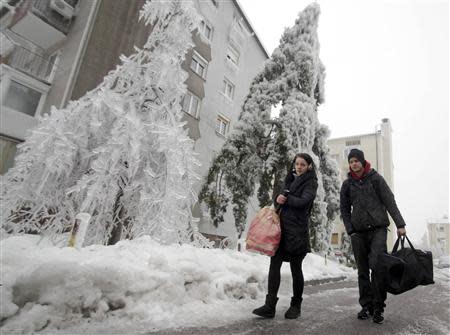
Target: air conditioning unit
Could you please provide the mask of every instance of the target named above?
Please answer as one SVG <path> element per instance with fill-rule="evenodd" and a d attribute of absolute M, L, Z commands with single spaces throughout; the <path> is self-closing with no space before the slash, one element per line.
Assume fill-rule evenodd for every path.
<path fill-rule="evenodd" d="M 55 11 L 57 12 L 67 19 L 71 19 L 74 15 L 75 13 L 75 9 L 65 1 L 63 0 L 50 0 L 50 8 Z"/>

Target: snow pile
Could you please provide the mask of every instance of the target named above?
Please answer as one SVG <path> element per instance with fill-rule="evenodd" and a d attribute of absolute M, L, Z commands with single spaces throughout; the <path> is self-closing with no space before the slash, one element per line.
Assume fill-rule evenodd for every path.
<path fill-rule="evenodd" d="M 82 333 L 84 327 L 96 327 L 96 334 L 112 327 L 118 331 L 132 325 L 135 330 L 138 324 L 148 330 L 212 323 L 217 321 L 224 322 L 250 317 L 250 311 L 265 295 L 269 257 L 230 250 L 196 248 L 188 245 L 176 245 L 164 246 L 146 236 L 133 241 L 122 241 L 113 246 L 92 245 L 81 249 L 56 247 L 35 235 L 5 238 L 0 243 L 2 252 L 1 267 L 2 274 L 1 305 L 2 333 L 29 333 L 42 329 L 53 333 L 58 329 L 67 334 Z M 305 280 L 354 275 L 354 271 L 329 261 L 326 266 L 322 257 L 309 253 L 304 262 Z M 290 276 L 288 266 L 283 266 L 283 277 Z"/>

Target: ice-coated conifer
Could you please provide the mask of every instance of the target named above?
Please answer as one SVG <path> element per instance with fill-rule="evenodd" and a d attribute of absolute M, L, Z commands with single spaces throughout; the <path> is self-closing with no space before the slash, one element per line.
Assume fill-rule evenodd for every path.
<path fill-rule="evenodd" d="M 312 214 L 311 233 L 312 247 L 317 251 L 328 251 L 332 222 L 337 214 L 339 193 L 338 168 L 331 158 L 326 142 L 329 133 L 326 127 L 318 122 L 317 109 L 324 99 L 324 67 L 319 58 L 319 45 L 317 31 L 320 9 L 317 4 L 313 4 L 300 12 L 294 26 L 286 29 L 280 41 L 279 47 L 274 50 L 271 58 L 266 62 L 263 70 L 254 78 L 237 124 L 218 155 L 213 161 L 200 195 L 201 200 L 207 204 L 213 222 L 216 226 L 222 222 L 228 205 L 232 206 L 237 231 L 239 238 L 245 229 L 248 202 L 258 185 L 257 195 L 261 206 L 270 205 L 275 195 L 279 193 L 289 164 L 296 153 L 303 152 L 311 154 L 318 168 L 319 188 Z M 271 118 L 271 110 L 281 102 L 282 107 L 278 119 Z"/>
<path fill-rule="evenodd" d="M 14 167 L 3 177 L 1 194 L 2 214 L 2 227 L 14 233 L 37 232 L 54 236 L 69 231 L 78 213 L 83 212 L 92 215 L 86 238 L 87 243 L 109 243 L 113 230 L 124 238 L 132 238 L 148 234 L 163 242 L 193 242 L 203 246 L 207 243 L 198 231 L 190 209 L 197 198 L 192 184 L 200 177 L 195 173 L 199 164 L 193 151 L 193 144 L 183 127 L 180 102 L 186 92 L 185 80 L 188 74 L 180 67 L 186 53 L 193 45 L 191 34 L 198 26 L 200 19 L 191 1 L 180 0 L 164 1 L 148 0 L 141 9 L 140 18 L 153 27 L 147 42 L 128 57 L 122 56 L 120 65 L 108 74 L 97 88 L 60 110 L 53 109 L 50 114 L 44 116 L 19 148 Z"/>

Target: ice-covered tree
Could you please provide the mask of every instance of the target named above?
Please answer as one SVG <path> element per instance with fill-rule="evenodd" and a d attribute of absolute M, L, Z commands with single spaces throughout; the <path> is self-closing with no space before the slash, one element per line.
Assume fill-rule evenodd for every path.
<path fill-rule="evenodd" d="M 319 45 L 317 31 L 320 10 L 318 4 L 312 4 L 300 13 L 293 27 L 286 29 L 280 41 L 280 45 L 273 53 L 271 59 L 266 62 L 264 68 L 253 81 L 237 124 L 212 164 L 199 198 L 208 205 L 213 222 L 216 226 L 222 222 L 224 213 L 231 201 L 236 226 L 239 238 L 245 229 L 248 202 L 258 185 L 257 195 L 261 206 L 269 205 L 282 186 L 283 181 L 292 158 L 297 152 L 306 152 L 312 155 L 318 168 L 319 188 L 312 215 L 311 240 L 314 249 L 320 251 L 328 251 L 332 222 L 337 213 L 339 188 L 337 166 L 330 156 L 326 143 L 328 132 L 327 128 L 318 122 L 317 109 L 324 99 L 324 67 L 319 58 Z M 271 119 L 271 110 L 281 102 L 282 107 L 278 118 Z"/>
<path fill-rule="evenodd" d="M 53 236 L 70 229 L 77 213 L 84 212 L 91 214 L 86 243 L 108 243 L 114 230 L 124 237 L 134 238 L 148 233 L 162 242 L 197 242 L 203 246 L 206 242 L 198 232 L 190 209 L 197 198 L 192 185 L 199 177 L 195 171 L 199 164 L 193 151 L 193 144 L 183 126 L 180 102 L 186 92 L 185 80 L 188 74 L 180 67 L 186 53 L 193 45 L 191 35 L 201 22 L 192 2 L 183 0 L 163 1 L 147 0 L 142 9 L 139 17 L 153 28 L 144 46 L 128 57 L 122 56 L 120 65 L 108 74 L 97 88 L 60 110 L 54 109 L 39 120 L 39 124 L 19 147 L 14 167 L 4 176 L 1 195 L 2 211 L 2 227 L 14 233 L 35 231 Z"/>

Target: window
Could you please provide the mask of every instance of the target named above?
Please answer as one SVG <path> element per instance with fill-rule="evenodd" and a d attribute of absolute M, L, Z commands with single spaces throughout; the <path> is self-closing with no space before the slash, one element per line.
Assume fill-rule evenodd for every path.
<path fill-rule="evenodd" d="M 236 65 L 238 65 L 239 61 L 240 54 L 236 47 L 229 43 L 226 56 L 228 60 L 235 64 Z"/>
<path fill-rule="evenodd" d="M 13 80 L 11 80 L 8 91 L 5 98 L 4 105 L 13 109 L 31 116 L 34 116 L 37 110 L 39 103 L 41 99 L 42 93 Z"/>
<path fill-rule="evenodd" d="M 244 22 L 244 18 L 237 13 L 235 13 L 234 16 L 233 28 L 237 31 L 237 33 L 244 37 L 244 38 L 250 34 L 250 33 L 246 27 L 246 25 Z"/>
<path fill-rule="evenodd" d="M 5 174 L 8 170 L 8 169 L 12 167 L 14 163 L 14 158 L 16 154 L 17 148 L 17 144 L 21 142 L 20 141 L 7 137 L 1 136 L 0 134 L 0 155 L 2 158 L 0 161 L 0 175 L 1 175 Z"/>
<path fill-rule="evenodd" d="M 195 117 L 196 118 L 198 117 L 199 109 L 201 100 L 196 96 L 190 92 L 187 92 L 182 101 L 182 110 L 187 113 Z"/>
<path fill-rule="evenodd" d="M 336 245 L 338 244 L 338 238 L 339 234 L 337 233 L 332 233 L 331 240 L 331 244 Z"/>
<path fill-rule="evenodd" d="M 223 81 L 223 85 L 222 92 L 225 96 L 231 100 L 234 98 L 234 86 L 229 80 L 225 79 Z"/>
<path fill-rule="evenodd" d="M 194 51 L 191 64 L 191 69 L 200 76 L 205 79 L 208 62 L 202 57 L 197 53 Z"/>
<path fill-rule="evenodd" d="M 219 115 L 217 118 L 216 125 L 216 132 L 222 135 L 223 136 L 225 136 L 229 129 L 230 121 L 227 119 Z"/>
<path fill-rule="evenodd" d="M 200 26 L 200 32 L 208 41 L 212 41 L 213 28 L 207 23 L 203 20 L 202 19 Z"/>
<path fill-rule="evenodd" d="M 360 139 L 355 139 L 357 140 L 350 140 L 346 141 L 346 146 L 359 146 L 361 144 Z"/>
<path fill-rule="evenodd" d="M 244 34 L 245 30 L 243 23 L 240 21 L 242 21 L 242 17 L 241 19 L 237 20 L 237 25 L 240 33 Z"/>

